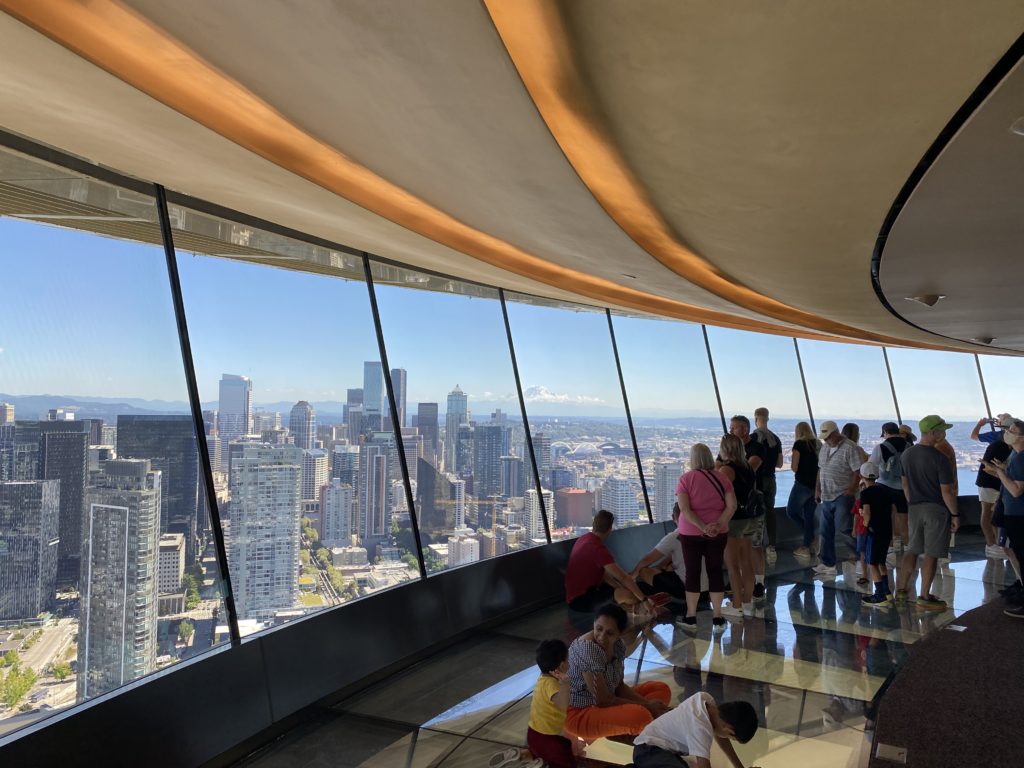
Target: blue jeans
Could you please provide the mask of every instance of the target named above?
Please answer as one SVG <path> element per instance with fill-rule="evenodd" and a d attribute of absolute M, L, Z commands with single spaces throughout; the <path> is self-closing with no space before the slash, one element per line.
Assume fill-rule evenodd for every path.
<path fill-rule="evenodd" d="M 786 515 L 803 529 L 803 547 L 809 547 L 813 540 L 815 529 L 815 514 L 817 506 L 814 489 L 808 487 L 798 482 L 794 482 L 786 508 Z"/>
<path fill-rule="evenodd" d="M 851 539 L 853 496 L 840 495 L 834 499 L 821 501 L 821 560 L 824 565 L 835 566 L 836 562 L 835 537 L 837 528 L 847 539 Z"/>

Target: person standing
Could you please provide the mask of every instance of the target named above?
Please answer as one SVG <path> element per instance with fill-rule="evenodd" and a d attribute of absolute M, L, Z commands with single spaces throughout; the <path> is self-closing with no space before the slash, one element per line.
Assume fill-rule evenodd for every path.
<path fill-rule="evenodd" d="M 818 458 L 818 473 L 816 481 L 816 499 L 821 503 L 821 562 L 814 569 L 815 574 L 823 578 L 834 578 L 836 574 L 836 556 L 835 539 L 837 529 L 849 539 L 852 533 L 852 507 L 859 483 L 859 470 L 862 463 L 860 449 L 854 442 L 842 435 L 834 421 L 828 420 L 821 425 L 820 436 L 823 442 Z"/>
<path fill-rule="evenodd" d="M 860 428 L 858 424 L 851 422 L 848 423 L 844 424 L 841 430 L 842 435 L 852 441 L 857 446 L 862 458 L 862 463 L 868 461 L 868 454 L 859 446 Z"/>
<path fill-rule="evenodd" d="M 817 505 L 815 488 L 817 480 L 818 460 L 821 445 L 808 422 L 799 422 L 795 428 L 795 440 L 792 451 L 791 468 L 794 474 L 794 481 L 788 501 L 786 511 L 789 518 L 798 524 L 803 532 L 803 544 L 793 552 L 797 558 L 810 558 L 815 531 L 815 516 Z"/>
<path fill-rule="evenodd" d="M 1002 486 L 998 478 L 986 470 L 986 463 L 998 462 L 1006 464 L 1013 451 L 1004 439 L 1004 431 L 1014 420 L 1007 414 L 1000 414 L 997 419 L 981 418 L 971 432 L 970 439 L 987 444 L 977 476 L 976 481 L 981 509 L 981 518 L 980 523 L 986 543 L 985 553 L 987 558 L 1002 558 L 1006 556 L 1004 549 L 998 543 L 998 532 L 992 521 L 996 504 L 999 500 Z M 987 424 L 990 430 L 986 432 L 980 431 Z"/>
<path fill-rule="evenodd" d="M 754 410 L 755 428 L 754 436 L 764 449 L 764 458 L 761 468 L 761 490 L 765 498 L 767 546 L 763 550 L 767 563 L 774 563 L 777 558 L 776 548 L 777 534 L 776 506 L 777 488 L 776 470 L 783 467 L 783 451 L 780 438 L 768 428 L 769 416 L 769 409 L 763 406 Z"/>
<path fill-rule="evenodd" d="M 864 524 L 868 532 L 868 544 L 866 556 L 870 578 L 874 586 L 874 594 L 862 598 L 863 603 L 872 607 L 882 607 L 888 605 L 892 599 L 886 564 L 886 558 L 892 534 L 892 511 L 895 507 L 891 490 L 876 482 L 879 472 L 876 465 L 869 461 L 862 465 L 860 472 L 864 485 L 859 497 Z"/>
<path fill-rule="evenodd" d="M 895 510 L 893 521 L 893 542 L 898 536 L 901 550 L 907 539 L 907 502 L 902 483 L 902 455 L 909 445 L 905 438 L 901 436 L 898 425 L 893 422 L 888 422 L 883 425 L 881 433 L 882 442 L 876 445 L 871 454 L 869 461 L 877 467 L 879 473 L 877 484 L 889 490 Z"/>
<path fill-rule="evenodd" d="M 722 437 L 716 468 L 732 485 L 736 500 L 736 511 L 730 522 L 725 557 L 733 595 L 732 606 L 723 606 L 722 615 L 731 618 L 740 618 L 753 615 L 754 586 L 755 582 L 753 543 L 763 537 L 764 517 L 755 515 L 749 506 L 750 495 L 755 491 L 755 473 L 747 461 L 741 439 L 732 433 Z"/>
<path fill-rule="evenodd" d="M 761 492 L 764 473 L 766 469 L 766 457 L 765 446 L 751 435 L 749 418 L 742 415 L 735 415 L 730 421 L 730 434 L 739 438 L 743 445 L 745 457 L 750 468 L 754 473 L 755 480 L 754 487 Z M 759 600 L 763 599 L 765 594 L 764 578 L 765 574 L 764 533 L 765 520 L 761 519 L 761 533 L 751 540 L 751 553 L 755 578 L 753 589 L 753 598 Z"/>
<path fill-rule="evenodd" d="M 985 468 L 988 473 L 998 478 L 1001 484 L 1001 496 L 1004 512 L 1004 523 L 1008 536 L 1008 541 L 1019 562 L 1024 562 L 1024 421 L 1014 420 L 1003 432 L 1003 440 L 1011 449 L 1011 455 L 1008 461 L 991 460 L 985 463 Z M 1019 592 L 1015 595 L 1009 595 L 1008 599 L 1012 606 L 1007 608 L 1003 613 L 1013 618 L 1024 619 L 1024 599 Z"/>
<path fill-rule="evenodd" d="M 928 415 L 919 422 L 921 435 L 917 444 L 907 449 L 902 456 L 903 474 L 902 481 L 908 504 L 909 539 L 903 561 L 896 598 L 898 602 L 907 600 L 909 582 L 914 576 L 914 567 L 918 556 L 922 556 L 921 567 L 921 587 L 917 601 L 918 609 L 944 611 L 947 604 L 930 592 L 938 560 L 948 556 L 950 533 L 955 533 L 959 527 L 959 516 L 955 491 L 955 472 L 946 457 L 934 446 L 945 438 L 945 432 L 953 426 L 937 415 Z"/>

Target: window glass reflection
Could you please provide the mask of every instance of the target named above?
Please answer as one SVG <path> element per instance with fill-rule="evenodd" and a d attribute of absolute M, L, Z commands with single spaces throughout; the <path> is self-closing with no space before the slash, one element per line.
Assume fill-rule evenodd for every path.
<path fill-rule="evenodd" d="M 370 306 L 359 258 L 172 205 L 171 213 L 197 380 L 205 411 L 207 437 L 225 528 L 225 541 L 241 633 L 246 635 L 419 577 L 417 552 Z M 316 261 L 327 274 L 315 274 L 284 268 L 298 261 Z"/>
<path fill-rule="evenodd" d="M 208 651 L 225 642 L 214 630 L 225 619 L 221 598 L 221 578 L 213 544 L 164 255 L 152 196 L 101 183 L 4 150 L 0 153 L 0 259 L 4 283 L 0 357 L 0 736 Z"/>
<path fill-rule="evenodd" d="M 526 494 L 527 467 L 530 461 L 498 291 L 373 262 L 372 266 L 377 300 L 398 404 L 406 456 L 414 489 L 416 513 L 428 571 L 432 573 L 546 542 L 542 521 L 538 517 L 530 530 L 528 503 L 537 493 Z"/>
<path fill-rule="evenodd" d="M 552 523 L 552 539 L 576 537 L 590 528 L 594 511 L 605 508 L 612 512 L 619 527 L 649 522 L 629 431 L 605 312 L 576 305 L 560 305 L 515 294 L 506 294 L 508 311 L 541 484 Z M 532 489 L 532 468 L 528 467 L 527 487 Z M 527 512 L 534 508 L 528 489 Z"/>
<path fill-rule="evenodd" d="M 653 515 L 655 521 L 670 521 L 678 478 L 685 469 L 691 445 L 702 442 L 716 449 L 722 433 L 721 420 L 701 328 L 694 324 L 613 314 L 613 322 L 617 345 Z"/>

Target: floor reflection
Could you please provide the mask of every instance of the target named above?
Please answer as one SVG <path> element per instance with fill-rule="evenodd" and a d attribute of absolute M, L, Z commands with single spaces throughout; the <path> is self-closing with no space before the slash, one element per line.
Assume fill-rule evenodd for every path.
<path fill-rule="evenodd" d="M 669 617 L 640 628 L 626 668 L 628 681 L 658 679 L 669 685 L 677 702 L 704 690 L 720 701 L 738 699 L 750 702 L 758 713 L 761 728 L 752 742 L 737 748 L 745 762 L 763 767 L 866 766 L 870 742 L 871 701 L 891 672 L 902 664 L 914 643 L 954 621 L 959 614 L 998 597 L 998 589 L 1013 578 L 1007 563 L 985 558 L 981 538 L 962 536 L 950 563 L 941 564 L 932 590 L 949 605 L 943 613 L 917 610 L 914 591 L 907 603 L 879 609 L 864 606 L 860 598 L 869 591 L 857 583 L 855 564 L 847 562 L 834 580 L 816 579 L 808 566 L 782 553 L 769 578 L 766 598 L 753 617 L 730 624 L 721 636 L 713 636 L 710 612 L 699 615 L 696 635 L 684 631 Z M 563 605 L 554 605 L 473 637 L 430 658 L 324 713 L 317 722 L 294 732 L 246 762 L 258 766 L 467 766 L 486 765 L 490 755 L 508 746 L 524 746 L 532 686 L 537 676 L 532 657 L 537 641 L 555 636 L 570 641 L 586 627 L 589 617 L 570 614 Z M 589 758 L 611 764 L 629 763 L 630 748 L 602 740 L 589 747 Z M 712 764 L 728 764 L 720 753 Z"/>

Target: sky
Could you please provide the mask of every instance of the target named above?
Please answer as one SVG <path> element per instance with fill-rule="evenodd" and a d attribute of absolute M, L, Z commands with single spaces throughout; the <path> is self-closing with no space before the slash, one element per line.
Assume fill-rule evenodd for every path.
<path fill-rule="evenodd" d="M 0 327 L 0 392 L 186 400 L 184 377 L 162 249 L 6 218 L 0 220 L 0 293 L 4 297 Z M 346 388 L 362 386 L 363 361 L 379 359 L 366 288 L 362 283 L 181 253 L 179 267 L 200 394 L 204 401 L 215 400 L 222 372 L 252 377 L 255 402 L 344 400 Z M 447 393 L 457 384 L 470 395 L 470 408 L 485 414 L 498 407 L 516 416 L 518 405 L 499 302 L 381 285 L 377 296 L 391 366 L 407 369 L 409 411 L 420 401 L 440 402 L 443 413 Z M 530 416 L 622 416 L 625 411 L 604 313 L 576 312 L 508 301 L 508 312 Z M 718 415 L 701 329 L 691 324 L 615 316 L 613 321 L 631 407 L 635 415 L 676 417 Z M 806 418 L 807 412 L 792 339 L 710 327 L 708 335 L 726 414 L 767 406 L 779 417 Z M 880 348 L 800 340 L 801 355 L 816 418 L 881 419 L 895 416 Z M 888 350 L 904 422 L 935 411 L 952 420 L 974 420 L 985 412 L 973 355 L 911 350 Z M 1015 378 L 1024 370 L 1024 359 L 983 358 L 993 412 L 1023 410 L 1016 402 Z"/>

